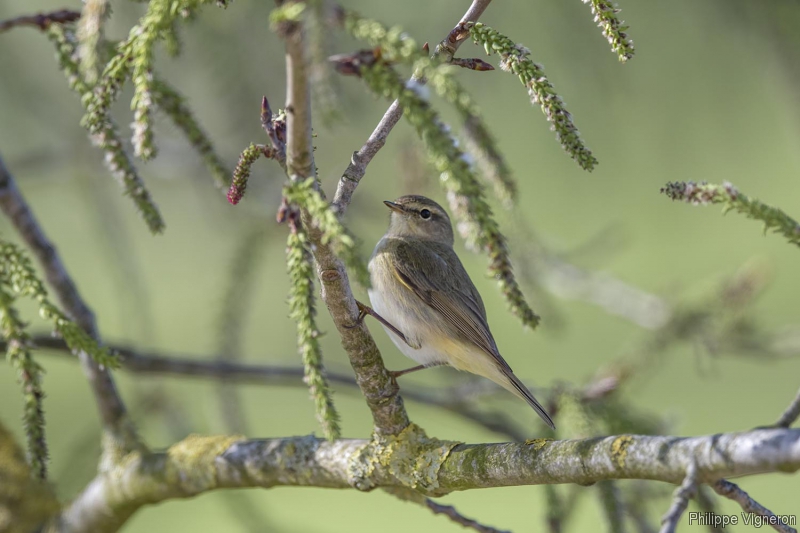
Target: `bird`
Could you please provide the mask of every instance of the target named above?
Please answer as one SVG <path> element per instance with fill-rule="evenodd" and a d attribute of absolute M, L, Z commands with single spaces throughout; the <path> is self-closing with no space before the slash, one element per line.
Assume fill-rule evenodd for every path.
<path fill-rule="evenodd" d="M 417 362 L 419 366 L 392 373 L 393 377 L 432 366 L 446 365 L 490 379 L 528 403 L 551 429 L 556 429 L 552 419 L 526 386 L 518 379 L 500 352 L 490 330 L 482 298 L 453 248 L 454 234 L 449 215 L 438 203 L 424 196 L 407 195 L 384 203 L 391 210 L 388 230 L 376 245 L 368 266 L 371 284 L 368 294 L 371 308 L 360 303 L 361 315 L 369 314 L 378 319 L 393 342 L 403 354 Z"/>

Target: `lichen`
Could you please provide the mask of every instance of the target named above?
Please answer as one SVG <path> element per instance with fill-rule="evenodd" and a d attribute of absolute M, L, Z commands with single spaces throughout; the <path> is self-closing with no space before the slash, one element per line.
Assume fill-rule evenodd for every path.
<path fill-rule="evenodd" d="M 433 492 L 439 487 L 438 476 L 440 468 L 453 448 L 461 443 L 453 441 L 445 441 L 428 437 L 420 427 L 412 423 L 396 436 L 374 434 L 371 440 L 355 455 L 348 467 L 349 484 L 360 490 L 370 490 L 378 486 L 373 477 L 380 473 L 386 473 L 406 487 L 425 493 Z"/>
<path fill-rule="evenodd" d="M 624 468 L 627 455 L 627 449 L 633 442 L 633 437 L 629 435 L 623 435 L 615 438 L 611 445 L 611 456 L 613 460 L 620 468 Z"/>
<path fill-rule="evenodd" d="M 538 438 L 534 439 L 529 439 L 525 441 L 525 445 L 532 446 L 534 451 L 538 451 L 542 449 L 546 446 L 551 442 L 553 442 L 553 439 L 547 438 Z"/>
<path fill-rule="evenodd" d="M 169 448 L 167 452 L 168 465 L 180 473 L 180 484 L 186 490 L 192 492 L 200 492 L 216 486 L 216 471 L 214 458 L 220 455 L 235 443 L 245 439 L 245 437 L 237 435 L 231 436 L 210 436 L 191 435 Z"/>

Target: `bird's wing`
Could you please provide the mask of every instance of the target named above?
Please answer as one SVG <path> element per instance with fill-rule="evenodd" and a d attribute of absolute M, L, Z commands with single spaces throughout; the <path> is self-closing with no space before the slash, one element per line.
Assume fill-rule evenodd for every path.
<path fill-rule="evenodd" d="M 430 242 L 425 248 L 402 243 L 396 248 L 397 260 L 392 262 L 398 280 L 429 306 L 439 313 L 446 321 L 464 337 L 493 358 L 503 370 L 511 371 L 510 367 L 501 356 L 488 326 L 484 305 L 478 292 L 452 248 Z"/>
<path fill-rule="evenodd" d="M 521 381 L 514 375 L 512 370 L 500 354 L 488 326 L 484 305 L 478 292 L 454 251 L 448 246 L 430 243 L 425 247 L 412 247 L 406 243 L 400 243 L 396 249 L 396 261 L 392 261 L 398 280 L 423 301 L 442 316 L 450 326 L 492 358 L 506 377 L 509 390 L 516 391 L 539 415 L 554 430 L 554 423 L 543 407 Z"/>

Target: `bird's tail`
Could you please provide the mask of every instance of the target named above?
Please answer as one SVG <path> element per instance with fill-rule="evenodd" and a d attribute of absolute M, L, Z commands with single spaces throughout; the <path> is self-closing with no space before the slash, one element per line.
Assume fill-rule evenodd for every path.
<path fill-rule="evenodd" d="M 551 418 L 540 403 L 536 399 L 527 387 L 509 370 L 501 369 L 507 381 L 505 388 L 527 402 L 537 413 L 541 418 L 551 429 L 555 430 L 555 425 Z"/>

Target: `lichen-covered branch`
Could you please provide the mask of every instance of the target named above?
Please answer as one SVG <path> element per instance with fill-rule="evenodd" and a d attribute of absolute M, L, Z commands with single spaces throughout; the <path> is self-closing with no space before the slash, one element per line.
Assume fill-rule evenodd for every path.
<path fill-rule="evenodd" d="M 49 284 L 58 298 L 61 306 L 85 333 L 95 341 L 99 340 L 94 314 L 83 300 L 65 267 L 56 249 L 47 237 L 18 189 L 14 180 L 0 158 L 0 208 L 16 229 L 22 239 L 37 258 Z M 106 442 L 112 448 L 117 448 L 123 451 L 141 448 L 141 444 L 132 423 L 128 418 L 124 404 L 118 393 L 108 368 L 95 361 L 85 349 L 78 354 L 84 370 L 92 387 L 107 436 L 111 439 Z"/>
<path fill-rule="evenodd" d="M 800 469 L 800 430 L 773 429 L 686 438 L 630 435 L 562 441 L 538 439 L 523 443 L 465 445 L 428 438 L 413 424 L 396 437 L 379 437 L 375 440 L 339 440 L 331 442 L 311 436 L 247 441 L 241 437 L 189 437 L 161 454 L 132 453 L 115 469 L 101 474 L 80 494 L 61 516 L 61 532 L 91 531 L 98 533 L 115 531 L 141 506 L 177 498 L 185 498 L 222 488 L 294 486 L 370 490 L 376 488 L 410 488 L 433 498 L 455 491 L 494 487 L 562 483 L 588 484 L 607 479 L 646 479 L 681 484 L 691 463 L 696 461 L 697 481 L 713 483 L 721 478 L 771 472 L 793 472 Z"/>
<path fill-rule="evenodd" d="M 733 210 L 764 223 L 764 233 L 771 230 L 784 236 L 790 243 L 800 246 L 800 224 L 781 210 L 751 198 L 741 193 L 729 182 L 725 182 L 721 185 L 702 183 L 689 182 L 672 182 L 662 188 L 661 192 L 673 200 L 680 200 L 694 205 L 723 204 L 723 213 Z"/>

